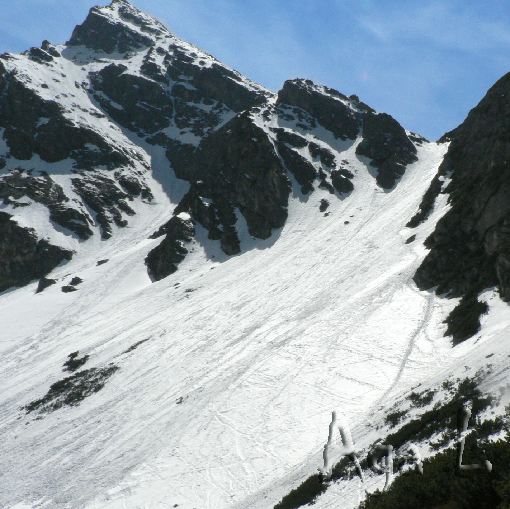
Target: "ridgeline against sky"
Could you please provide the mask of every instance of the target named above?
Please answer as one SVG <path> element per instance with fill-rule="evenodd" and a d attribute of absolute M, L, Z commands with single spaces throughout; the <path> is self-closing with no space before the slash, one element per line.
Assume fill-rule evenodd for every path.
<path fill-rule="evenodd" d="M 414 0 L 405 4 L 392 0 L 381 3 L 370 0 L 316 2 L 275 0 L 217 1 L 138 0 L 135 6 L 160 18 L 172 32 L 210 53 L 255 81 L 273 90 L 278 90 L 286 78 L 300 76 L 333 87 L 348 95 L 355 94 L 378 111 L 387 111 L 407 128 L 433 140 L 457 126 L 496 80 L 510 70 L 510 22 L 507 15 L 507 3 L 501 0 L 490 3 L 454 0 L 436 0 L 425 3 Z M 82 21 L 98 0 L 75 0 L 64 9 L 57 0 L 25 0 L 3 4 L 0 25 L 0 52 L 21 52 L 48 39 L 54 44 L 65 43 L 73 28 Z"/>

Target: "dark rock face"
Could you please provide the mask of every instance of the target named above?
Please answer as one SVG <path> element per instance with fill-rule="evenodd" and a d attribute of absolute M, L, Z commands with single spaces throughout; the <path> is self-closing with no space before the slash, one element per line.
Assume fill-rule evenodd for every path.
<path fill-rule="evenodd" d="M 208 230 L 208 238 L 215 240 L 220 240 L 220 244 L 223 251 L 228 255 L 234 255 L 240 253 L 240 244 L 235 227 L 237 219 L 234 208 L 230 202 L 219 194 L 215 194 L 202 182 L 198 182 L 193 184 L 188 192 L 175 210 L 176 214 L 184 211 L 190 214 L 194 220 L 198 222 Z"/>
<path fill-rule="evenodd" d="M 76 192 L 83 200 L 96 214 L 96 219 L 100 226 L 102 231 L 102 238 L 106 239 L 111 237 L 112 233 L 112 224 L 122 227 L 127 226 L 127 220 L 123 219 L 122 212 L 130 216 L 134 215 L 134 211 L 128 204 L 126 200 L 134 199 L 112 180 L 101 175 L 94 175 L 90 177 L 73 178 L 71 181 Z"/>
<path fill-rule="evenodd" d="M 41 49 L 45 51 L 48 54 L 56 58 L 62 57 L 61 56 L 61 55 L 54 45 L 51 44 L 48 40 L 44 40 L 41 46 Z"/>
<path fill-rule="evenodd" d="M 40 63 L 49 62 L 53 61 L 53 56 L 47 52 L 40 48 L 34 47 L 32 47 L 29 51 L 28 53 L 31 59 L 35 61 Z"/>
<path fill-rule="evenodd" d="M 91 92 L 94 98 L 114 121 L 134 132 L 152 134 L 169 126 L 173 113 L 173 108 L 171 97 L 167 94 L 162 85 L 146 78 L 125 73 L 127 66 L 113 63 L 90 75 L 92 87 Z"/>
<path fill-rule="evenodd" d="M 326 148 L 320 146 L 315 143 L 311 142 L 309 145 L 309 150 L 312 158 L 320 160 L 321 164 L 326 168 L 330 169 L 335 167 L 335 158 L 332 152 Z"/>
<path fill-rule="evenodd" d="M 302 186 L 301 190 L 303 194 L 307 194 L 313 190 L 313 185 L 312 185 L 318 174 L 316 169 L 310 162 L 295 151 L 290 148 L 283 142 L 279 142 L 277 145 L 278 151 L 287 169 L 293 174 L 297 181 Z"/>
<path fill-rule="evenodd" d="M 196 151 L 196 147 L 190 144 L 183 143 L 178 140 L 166 140 L 162 142 L 165 143 L 167 148 L 165 155 L 170 162 L 176 176 L 181 179 L 191 181 L 195 180 L 195 175 L 193 169 L 193 158 Z M 147 141 L 152 142 L 149 139 Z"/>
<path fill-rule="evenodd" d="M 379 186 L 386 190 L 394 187 L 396 180 L 404 174 L 407 165 L 417 160 L 416 149 L 399 123 L 389 115 L 383 113 L 377 114 L 371 112 L 364 115 L 363 126 L 363 140 L 356 149 L 357 154 L 372 159 L 372 164 L 379 170 L 376 179 Z"/>
<path fill-rule="evenodd" d="M 278 94 L 278 104 L 286 104 L 298 107 L 306 111 L 324 127 L 329 130 L 338 138 L 344 140 L 356 138 L 363 129 L 363 140 L 356 149 L 356 153 L 372 159 L 372 164 L 379 170 L 376 179 L 379 186 L 388 190 L 393 188 L 396 182 L 404 173 L 407 165 L 417 160 L 415 146 L 399 123 L 388 114 L 376 114 L 374 110 L 363 103 L 355 96 L 347 97 L 335 90 L 324 87 L 318 87 L 309 80 L 287 80 Z M 319 158 L 325 166 L 334 167 L 334 160 L 325 148 L 311 145 L 310 150 L 313 158 Z M 340 192 L 348 192 L 349 185 L 336 178 Z M 422 143 L 424 138 L 413 136 L 417 143 Z"/>
<path fill-rule="evenodd" d="M 426 220 L 429 216 L 433 209 L 436 198 L 440 193 L 443 185 L 444 175 L 440 175 L 441 172 L 435 176 L 425 194 L 424 195 L 418 211 L 405 226 L 413 229 Z"/>
<path fill-rule="evenodd" d="M 349 193 L 354 190 L 354 186 L 351 181 L 353 173 L 346 169 L 342 168 L 338 170 L 333 170 L 331 173 L 331 180 L 332 184 L 336 190 L 340 193 Z"/>
<path fill-rule="evenodd" d="M 47 206 L 50 212 L 50 220 L 61 226 L 70 230 L 84 240 L 88 239 L 92 234 L 90 227 L 93 223 L 89 215 L 84 213 L 76 208 L 69 206 L 69 199 L 65 194 L 62 188 L 52 180 L 48 174 L 40 177 L 30 176 L 18 171 L 15 171 L 0 178 L 0 197 L 5 205 L 24 206 L 16 201 L 26 196 L 36 202 Z"/>
<path fill-rule="evenodd" d="M 129 74 L 125 65 L 113 63 L 96 72 L 90 74 L 90 95 L 114 121 L 145 139 L 149 144 L 163 146 L 166 150 L 166 156 L 179 179 L 194 180 L 190 162 L 197 143 L 239 112 L 266 101 L 268 93 L 248 87 L 240 75 L 215 62 L 207 66 L 204 61 L 197 61 L 197 53 L 187 52 L 175 42 L 166 47 L 154 45 L 144 56 L 140 75 Z M 183 142 L 182 134 L 191 134 L 195 141 Z"/>
<path fill-rule="evenodd" d="M 50 286 L 51 286 L 57 282 L 56 280 L 50 278 L 46 278 L 44 277 L 40 279 L 36 293 L 40 293 Z"/>
<path fill-rule="evenodd" d="M 230 215 L 229 209 L 238 208 L 245 218 L 251 235 L 263 239 L 270 237 L 273 228 L 279 228 L 283 226 L 287 217 L 287 206 L 291 185 L 284 168 L 265 132 L 256 126 L 248 111 L 241 114 L 204 140 L 197 153 L 194 166 L 196 178 L 201 181 L 207 198 L 211 199 L 226 217 Z M 230 221 L 222 226 L 227 227 L 231 225 Z"/>
<path fill-rule="evenodd" d="M 221 249 L 228 255 L 240 254 L 240 243 L 235 226 L 238 220 L 236 209 L 245 217 L 250 235 L 262 239 L 269 238 L 273 229 L 284 226 L 287 215 L 287 207 L 291 186 L 286 171 L 269 137 L 256 123 L 250 112 L 243 112 L 205 139 L 196 152 L 189 154 L 185 174 L 192 182 L 189 190 L 175 209 L 173 222 L 178 214 L 187 213 L 207 230 L 209 239 L 220 241 Z M 315 169 L 307 161 L 280 142 L 282 152 L 299 178 L 301 166 L 309 173 L 303 177 L 312 180 L 316 175 Z M 180 243 L 176 243 L 173 235 L 168 259 L 175 257 L 171 267 L 163 270 L 149 269 L 155 279 L 165 272 L 172 273 L 187 251 Z M 165 234 L 166 225 L 154 235 Z"/>
<path fill-rule="evenodd" d="M 306 111 L 319 122 L 320 125 L 329 130 L 334 134 L 336 138 L 344 139 L 355 139 L 357 136 L 361 127 L 361 117 L 359 113 L 345 104 L 345 102 L 350 102 L 349 98 L 338 92 L 332 89 L 325 88 L 324 93 L 319 92 L 314 84 L 309 80 L 296 79 L 286 81 L 278 94 L 278 104 L 285 104 L 298 107 Z"/>
<path fill-rule="evenodd" d="M 168 66 L 167 75 L 175 81 L 180 81 L 183 75 L 190 78 L 189 83 L 195 88 L 197 92 L 181 85 L 181 90 L 172 90 L 175 95 L 189 94 L 184 99 L 194 98 L 196 103 L 200 97 L 206 97 L 210 100 L 221 102 L 233 111 L 240 112 L 256 105 L 263 104 L 267 98 L 267 94 L 261 91 L 251 90 L 244 85 L 240 75 L 216 63 L 209 66 L 196 65 L 190 57 L 183 52 L 176 44 L 169 48 L 170 53 L 167 59 Z M 195 95 L 189 96 L 190 93 Z"/>
<path fill-rule="evenodd" d="M 150 275 L 156 280 L 162 279 L 173 273 L 177 270 L 177 266 L 184 258 L 188 251 L 184 245 L 192 240 L 195 234 L 194 226 L 192 221 L 175 215 L 161 228 L 153 235 L 158 236 L 166 234 L 163 240 L 157 247 L 150 251 L 145 260 Z"/>
<path fill-rule="evenodd" d="M 44 99 L 17 77 L 16 73 L 8 72 L 0 61 L 0 127 L 5 128 L 3 137 L 10 149 L 10 156 L 20 160 L 30 160 L 34 154 L 38 154 L 42 160 L 51 163 L 70 158 L 77 159 L 76 169 L 84 168 L 80 161 L 86 160 L 88 164 L 104 165 L 111 169 L 130 164 L 129 156 L 107 142 L 102 136 L 92 129 L 84 126 L 77 126 L 64 116 L 62 107 L 55 101 Z"/>
<path fill-rule="evenodd" d="M 130 29 L 128 25 L 121 23 L 117 23 L 111 18 L 105 15 L 102 9 L 96 7 L 91 9 L 84 23 L 77 26 L 74 30 L 71 38 L 67 43 L 68 46 L 74 46 L 83 45 L 90 49 L 107 53 L 111 53 L 115 52 L 124 53 L 131 50 L 136 50 L 153 45 L 153 41 L 151 37 L 145 35 L 134 29 Z M 144 22 L 130 6 L 127 2 L 116 2 L 126 4 L 119 9 L 120 14 L 142 27 Z M 165 27 L 161 26 L 161 33 L 163 33 Z"/>
<path fill-rule="evenodd" d="M 273 132 L 276 134 L 278 142 L 283 143 L 289 145 L 294 148 L 303 148 L 308 146 L 309 142 L 303 137 L 294 132 L 289 131 L 282 128 L 273 128 Z"/>
<path fill-rule="evenodd" d="M 473 299 L 483 289 L 498 285 L 502 299 L 510 302 L 510 124 L 508 120 L 510 113 L 510 74 L 506 74 L 493 86 L 479 104 L 469 114 L 463 124 L 443 137 L 441 141 L 452 140 L 447 154 L 429 190 L 428 202 L 432 204 L 441 187 L 438 183 L 449 174 L 451 181 L 444 191 L 450 194 L 451 208 L 436 225 L 436 229 L 425 242 L 431 250 L 419 268 L 414 279 L 420 289 L 438 287 L 436 292 L 454 296 L 465 296 L 464 301 L 474 308 Z"/>
<path fill-rule="evenodd" d="M 21 227 L 11 219 L 8 214 L 0 211 L 0 261 L 0 292 L 12 286 L 24 286 L 34 279 L 41 279 L 62 262 L 71 259 L 72 252 L 50 244 L 44 239 L 38 240 L 34 233 L 27 229 Z"/>
<path fill-rule="evenodd" d="M 351 181 L 354 175 L 348 170 L 337 166 L 337 162 L 333 153 L 325 147 L 312 142 L 293 132 L 290 132 L 281 128 L 273 129 L 276 135 L 277 139 L 276 147 L 283 162 L 289 171 L 293 174 L 297 181 L 302 186 L 301 191 L 304 195 L 314 190 L 313 184 L 316 179 L 320 177 L 319 187 L 327 190 L 333 194 L 335 189 L 341 194 L 349 193 L 355 188 Z M 293 148 L 301 149 L 307 146 L 311 158 L 319 163 L 321 167 L 320 171 L 307 159 L 295 150 Z M 330 176 L 331 183 L 327 181 L 328 173 Z"/>
<path fill-rule="evenodd" d="M 85 209 L 72 202 L 66 195 L 61 186 L 54 182 L 48 174 L 37 177 L 18 171 L 14 171 L 0 177 L 0 197 L 5 205 L 10 205 L 15 207 L 30 205 L 20 200 L 25 197 L 48 208 L 51 221 L 77 235 L 81 240 L 87 240 L 93 233 L 92 228 L 95 222 Z M 86 177 L 75 178 L 71 179 L 77 194 L 82 198 L 84 203 L 96 213 L 96 219 L 102 230 L 102 238 L 110 238 L 112 231 L 111 224 L 122 227 L 127 225 L 127 221 L 123 218 L 122 212 L 130 216 L 135 213 L 126 201 L 133 201 L 133 196 L 140 196 L 147 201 L 152 201 L 152 194 L 145 184 L 140 183 L 134 176 L 119 172 L 115 176 L 118 180 L 98 174 L 91 173 Z"/>

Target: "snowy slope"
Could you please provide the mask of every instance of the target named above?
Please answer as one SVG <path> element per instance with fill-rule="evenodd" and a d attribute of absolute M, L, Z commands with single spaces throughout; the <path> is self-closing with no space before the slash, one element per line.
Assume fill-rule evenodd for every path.
<path fill-rule="evenodd" d="M 415 243 L 404 244 L 412 232 L 403 226 L 415 210 L 445 151 L 446 145 L 426 144 L 419 150 L 419 161 L 409 168 L 396 190 L 383 193 L 354 153 L 355 143 L 343 155 L 355 171 L 356 192 L 343 200 L 332 199 L 328 217 L 318 211 L 319 200 L 331 195 L 318 189 L 307 200 L 296 196 L 290 202 L 288 224 L 267 241 L 242 238 L 244 254 L 226 259 L 215 242 L 199 236 L 191 253 L 172 276 L 151 285 L 142 261 L 157 240 L 144 240 L 170 206 L 161 192 L 155 205 L 139 211 L 140 220 L 107 242 L 88 243 L 71 262 L 51 274 L 59 283 L 34 296 L 35 284 L 0 295 L 2 332 L 1 397 L 0 415 L 3 449 L 0 505 L 10 507 L 23 503 L 31 507 L 173 507 L 190 508 L 271 507 L 319 466 L 332 409 L 342 410 L 354 429 L 371 419 L 372 410 L 396 393 L 451 368 L 473 343 L 452 351 L 441 322 L 454 303 L 417 290 L 410 279 L 425 253 L 420 244 L 446 206 L 438 206 L 434 216 L 419 231 Z M 62 366 L 70 352 L 90 355 L 87 366 L 102 366 L 112 362 L 120 367 L 103 389 L 75 407 L 65 407 L 48 414 L 27 414 L 19 408 L 44 395 L 52 383 L 62 378 Z M 76 292 L 64 295 L 59 289 L 75 275 L 84 279 Z M 499 328 L 510 319 L 507 308 L 497 306 Z M 147 340 L 128 353 L 128 348 L 143 340 Z"/>
<path fill-rule="evenodd" d="M 158 21 L 121 0 L 102 8 L 93 8 L 84 24 L 79 26 L 67 44 L 54 46 L 45 41 L 42 48 L 32 48 L 23 54 L 2 54 L 0 61 L 0 99 L 5 103 L 0 105 L 0 177 L 18 170 L 34 186 L 40 185 L 31 178 L 47 174 L 50 181 L 61 188 L 62 194 L 57 205 L 76 210 L 92 234 L 112 235 L 106 222 L 114 227 L 126 222 L 132 227 L 132 215 L 111 196 L 100 196 L 104 181 L 113 189 L 125 194 L 122 178 L 126 178 L 141 188 L 150 189 L 152 181 L 147 172 L 151 170 L 172 200 L 178 202 L 186 190 L 186 184 L 170 178 L 168 150 L 171 143 L 194 149 L 205 135 L 221 126 L 237 113 L 236 107 L 272 97 L 273 93 L 219 62 L 215 58 L 174 35 Z M 9 199 L 0 204 L 0 210 L 9 213 L 20 226 L 34 229 L 38 237 L 74 252 L 81 251 L 82 244 L 73 230 L 49 220 L 48 204 L 29 199 L 18 201 L 7 195 Z M 102 203 L 93 210 L 90 198 L 75 181 L 85 177 L 91 193 L 99 195 L 99 202 L 113 200 L 113 211 Z M 128 196 L 130 208 L 136 208 L 151 199 Z M 112 87 L 107 78 L 118 71 L 117 82 Z M 99 209 L 107 218 L 98 222 Z M 26 149 L 27 139 L 34 138 Z M 119 41 L 110 48 L 111 40 Z"/>
<path fill-rule="evenodd" d="M 21 226 L 34 228 L 39 236 L 76 253 L 70 262 L 54 269 L 49 276 L 57 282 L 36 295 L 37 282 L 0 293 L 0 508 L 145 508 L 226 509 L 271 508 L 322 465 L 322 451 L 333 409 L 344 416 L 360 450 L 378 439 L 387 409 L 413 387 L 437 387 L 445 378 L 473 375 L 481 366 L 493 365 L 481 388 L 501 396 L 501 407 L 510 401 L 507 334 L 510 326 L 510 310 L 491 288 L 483 294 L 490 307 L 479 334 L 452 350 L 443 320 L 457 303 L 417 289 L 412 279 L 426 252 L 422 243 L 448 208 L 446 195 L 439 195 L 434 211 L 426 222 L 414 230 L 407 227 L 446 152 L 448 145 L 417 141 L 418 157 L 393 189 L 384 191 L 376 182 L 377 170 L 355 152 L 363 137 L 343 140 L 319 125 L 304 111 L 277 104 L 277 97 L 171 33 L 157 21 L 119 0 L 107 7 L 93 10 L 93 15 L 121 34 L 110 53 L 78 44 L 86 29 L 73 33 L 74 44 L 53 47 L 63 55 L 46 64 L 37 63 L 30 53 L 1 60 L 8 71 L 42 101 L 59 101 L 61 116 L 74 126 L 91 131 L 129 159 L 122 171 L 141 182 L 152 193 L 152 200 L 136 198 L 128 202 L 134 213 L 123 228 L 113 224 L 109 240 L 99 238 L 97 218 L 74 188 L 76 158 L 47 163 L 36 152 L 29 160 L 6 156 L 2 176 L 15 170 L 47 172 L 78 210 L 89 217 L 95 233 L 86 241 L 49 221 L 49 208 L 26 197 L 0 205 Z M 286 224 L 264 240 L 251 237 L 245 217 L 235 209 L 241 254 L 228 257 L 198 222 L 189 253 L 172 275 L 153 283 L 143 260 L 162 240 L 149 238 L 170 216 L 191 184 L 174 176 L 166 149 L 175 141 L 192 147 L 237 115 L 235 93 L 230 106 L 208 96 L 196 101 L 193 78 L 220 67 L 223 80 L 264 101 L 249 105 L 249 122 L 264 132 L 271 147 L 279 146 L 278 133 L 307 141 L 288 148 L 330 179 L 332 173 L 310 147 L 327 150 L 337 166 L 352 173 L 353 192 L 327 191 L 314 181 L 314 191 L 305 193 L 289 170 L 292 187 Z M 107 70 L 120 65 L 133 86 L 161 87 L 176 105 L 181 93 L 188 117 L 162 116 L 157 131 L 144 130 L 121 115 L 125 107 L 106 94 Z M 82 370 L 118 369 L 77 406 L 65 405 L 52 412 L 27 409 L 70 374 L 62 369 L 75 351 L 86 360 Z M 362 496 L 357 480 L 335 484 L 317 501 L 316 508 L 356 507 Z M 99 179 L 119 179 L 111 170 L 100 165 L 81 173 Z M 356 117 L 364 108 L 338 94 L 335 99 Z M 121 41 L 147 41 L 152 44 L 121 52 Z M 176 61 L 190 74 L 166 73 Z M 325 97 L 332 91 L 312 84 L 308 88 Z M 129 105 L 134 113 L 148 105 L 141 100 Z M 382 486 L 383 476 L 370 478 L 370 487 Z M 0 160 L 10 148 L 0 139 Z M 74 292 L 62 292 L 78 276 Z M 84 151 L 100 151 L 99 147 L 85 146 Z"/>

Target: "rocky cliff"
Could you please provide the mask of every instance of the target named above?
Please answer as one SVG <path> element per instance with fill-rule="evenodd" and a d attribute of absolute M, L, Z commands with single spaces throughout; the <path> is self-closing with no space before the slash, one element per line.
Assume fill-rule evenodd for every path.
<path fill-rule="evenodd" d="M 61 255 L 42 265 L 36 275 L 0 277 L 0 288 L 23 283 L 43 276 L 81 247 L 79 243 L 70 244 L 41 231 L 30 219 L 33 206 L 47 209 L 48 224 L 66 237 L 84 242 L 96 234 L 107 240 L 136 220 L 136 202 L 151 203 L 154 197 L 148 177 L 155 170 L 167 179 L 180 179 L 189 182 L 188 193 L 175 205 L 174 218 L 168 218 L 168 228 L 159 230 L 165 240 L 148 255 L 146 263 L 154 280 L 173 272 L 186 253 L 184 244 L 195 236 L 195 224 L 206 229 L 209 238 L 219 241 L 222 250 L 229 256 L 241 253 L 239 225 L 245 221 L 249 236 L 264 240 L 286 224 L 288 199 L 292 191 L 306 197 L 317 188 L 342 198 L 355 191 L 353 168 L 340 154 L 349 146 L 356 147 L 356 154 L 366 158 L 381 189 L 392 190 L 408 165 L 416 159 L 416 147 L 405 131 L 391 116 L 377 113 L 358 99 L 303 79 L 288 80 L 277 94 L 256 84 L 190 44 L 174 36 L 164 25 L 123 0 L 116 0 L 106 7 L 94 7 L 65 45 L 54 45 L 47 41 L 21 55 L 3 54 L 0 59 L 0 195 L 4 213 L 19 230 L 31 226 L 29 237 L 45 242 Z M 12 262 L 11 250 L 4 250 L 0 262 L 6 266 Z M 35 263 L 31 257 L 24 258 L 19 247 L 17 264 Z M 164 167 L 154 167 L 154 157 L 165 154 Z M 186 226 L 176 218 L 188 213 Z"/>
<path fill-rule="evenodd" d="M 422 203 L 419 213 L 409 225 L 414 226 L 427 217 L 439 193 L 447 193 L 451 208 L 437 224 L 435 230 L 424 244 L 431 250 L 414 277 L 418 287 L 423 289 L 437 287 L 436 292 L 453 297 L 463 297 L 455 313 L 450 316 L 450 329 L 455 341 L 461 341 L 475 333 L 479 328 L 478 315 L 486 309 L 486 305 L 476 300 L 479 293 L 486 288 L 497 286 L 503 300 L 510 301 L 510 126 L 508 119 L 510 112 L 510 74 L 506 74 L 492 87 L 459 127 L 443 136 L 442 142 L 450 141 L 450 146 L 440 169 Z"/>

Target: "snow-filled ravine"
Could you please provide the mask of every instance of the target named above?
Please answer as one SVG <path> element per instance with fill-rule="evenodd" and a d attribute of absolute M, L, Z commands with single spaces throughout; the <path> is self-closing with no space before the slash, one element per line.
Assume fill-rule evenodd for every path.
<path fill-rule="evenodd" d="M 243 235 L 241 256 L 225 257 L 216 241 L 207 240 L 207 232 L 197 225 L 197 240 L 175 274 L 153 284 L 144 265 L 145 256 L 161 239 L 147 240 L 150 233 L 167 220 L 174 206 L 155 182 L 155 204 L 138 204 L 137 215 L 108 241 L 100 241 L 97 235 L 82 244 L 75 258 L 49 275 L 59 282 L 36 295 L 37 282 L 0 294 L 0 487 L 0 506 L 22 508 L 173 508 L 186 509 L 269 508 L 320 467 L 332 409 L 341 412 L 348 421 L 356 444 L 370 439 L 366 432 L 377 418 L 379 408 L 407 389 L 472 367 L 493 350 L 498 354 L 491 359 L 496 365 L 509 348 L 502 339 L 510 323 L 510 310 L 492 293 L 486 293 L 491 309 L 480 334 L 452 350 L 442 322 L 455 303 L 418 290 L 411 279 L 426 252 L 422 243 L 447 208 L 446 196 L 441 194 L 432 217 L 415 231 L 406 228 L 446 151 L 446 144 L 425 143 L 418 151 L 419 161 L 409 166 L 400 183 L 389 193 L 380 189 L 350 146 L 342 156 L 354 173 L 355 192 L 341 200 L 320 189 L 305 197 L 296 193 L 290 198 L 288 223 L 265 242 Z M 61 370 L 71 352 L 90 356 L 83 368 L 119 366 L 101 390 L 84 399 L 79 406 L 65 406 L 51 413 L 26 412 L 22 407 L 44 396 L 52 384 L 70 374 Z M 357 484 L 335 486 L 318 501 L 316 507 L 355 507 L 360 493 Z M 83 280 L 71 294 L 60 291 L 75 275 Z M 326 213 L 318 211 L 321 198 L 331 201 Z M 240 213 L 237 227 L 247 232 Z M 415 233 L 416 241 L 405 243 Z"/>

